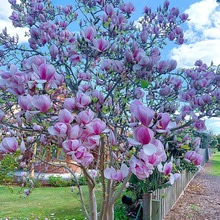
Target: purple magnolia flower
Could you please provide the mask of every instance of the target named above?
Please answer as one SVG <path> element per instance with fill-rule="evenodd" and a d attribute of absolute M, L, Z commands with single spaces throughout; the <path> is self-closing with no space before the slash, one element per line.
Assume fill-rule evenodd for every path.
<path fill-rule="evenodd" d="M 120 9 L 124 12 L 130 14 L 134 12 L 135 10 L 135 9 L 134 5 L 130 2 L 129 3 L 125 3 L 120 6 Z"/>
<path fill-rule="evenodd" d="M 7 137 L 3 138 L 1 143 L 0 145 L 1 153 L 14 153 L 17 149 L 18 147 L 18 143 L 15 137 Z"/>
<path fill-rule="evenodd" d="M 102 38 L 101 38 L 97 40 L 94 39 L 93 42 L 93 48 L 98 51 L 101 52 L 105 51 L 106 50 L 109 48 L 109 42 L 106 40 Z"/>
<path fill-rule="evenodd" d="M 96 32 L 95 27 L 91 26 L 87 27 L 84 31 L 81 32 L 83 37 L 84 37 L 85 41 L 92 42 L 96 36 Z"/>
<path fill-rule="evenodd" d="M 104 10 L 105 14 L 109 17 L 111 18 L 113 16 L 114 12 L 114 6 L 111 4 L 107 4 L 106 6 L 105 4 Z"/>
<path fill-rule="evenodd" d="M 206 130 L 205 122 L 202 120 L 198 120 L 194 123 L 194 127 L 198 130 L 196 131 L 202 132 Z"/>

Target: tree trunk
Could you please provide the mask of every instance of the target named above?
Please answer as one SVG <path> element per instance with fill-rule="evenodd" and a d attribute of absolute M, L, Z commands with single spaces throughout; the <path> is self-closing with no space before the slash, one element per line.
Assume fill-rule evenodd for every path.
<path fill-rule="evenodd" d="M 95 192 L 94 188 L 91 186 L 89 186 L 89 198 L 90 202 L 89 200 L 90 215 L 90 220 L 96 220 L 98 219 L 97 212 L 97 203 L 96 199 Z"/>
<path fill-rule="evenodd" d="M 34 162 L 37 149 L 37 143 L 34 143 L 33 149 L 33 153 L 30 161 L 30 177 L 33 178 L 34 178 Z"/>

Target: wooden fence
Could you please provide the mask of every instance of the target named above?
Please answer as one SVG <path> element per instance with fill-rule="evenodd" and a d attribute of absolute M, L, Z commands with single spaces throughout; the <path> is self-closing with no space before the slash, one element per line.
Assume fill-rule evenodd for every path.
<path fill-rule="evenodd" d="M 183 193 L 186 188 L 190 182 L 194 177 L 196 174 L 186 171 L 185 170 L 182 174 L 180 179 L 176 181 L 173 185 L 167 188 L 163 189 L 159 189 L 152 194 L 152 201 L 149 203 L 153 205 L 152 206 L 149 210 L 151 210 L 150 217 L 142 218 L 145 220 L 162 220 L 170 210 L 172 207 Z M 202 166 L 204 166 L 207 161 L 208 161 L 211 154 L 211 149 L 206 148 L 208 149 L 200 149 L 199 153 L 204 156 L 204 160 Z"/>

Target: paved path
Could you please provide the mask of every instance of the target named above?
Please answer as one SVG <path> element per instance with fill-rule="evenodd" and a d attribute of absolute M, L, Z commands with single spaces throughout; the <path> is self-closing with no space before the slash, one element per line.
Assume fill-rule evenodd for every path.
<path fill-rule="evenodd" d="M 184 193 L 179 200 L 171 210 L 164 220 L 220 220 L 220 177 L 214 176 L 209 175 L 210 163 L 209 161 L 203 170 L 199 172 L 195 178 L 191 182 Z"/>

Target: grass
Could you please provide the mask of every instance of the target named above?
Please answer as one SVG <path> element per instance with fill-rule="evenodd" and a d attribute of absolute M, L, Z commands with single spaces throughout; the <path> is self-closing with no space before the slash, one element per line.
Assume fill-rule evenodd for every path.
<path fill-rule="evenodd" d="M 27 220 L 43 220 L 47 218 L 51 220 L 54 219 L 59 220 L 83 220 L 84 218 L 83 212 L 81 208 L 81 204 L 79 200 L 79 195 L 77 194 L 77 190 L 71 193 L 70 187 L 49 187 L 37 188 L 32 191 L 31 195 L 26 197 L 20 194 L 19 195 L 20 187 L 15 187 L 9 188 L 4 186 L 0 186 L 0 220 L 2 220 L 5 218 L 12 220 L 18 219 Z M 88 195 L 88 191 L 85 187 L 83 190 L 86 196 Z M 86 201 L 88 202 L 88 198 Z"/>
<path fill-rule="evenodd" d="M 216 176 L 220 176 L 220 152 L 216 152 L 218 153 L 215 153 L 211 159 L 211 162 L 210 175 Z"/>
<path fill-rule="evenodd" d="M 77 188 L 72 193 L 70 187 L 47 187 L 35 188 L 29 196 L 24 196 L 21 192 L 21 187 L 17 186 L 12 186 L 8 187 L 0 185 L 0 220 L 46 220 L 44 219 L 53 220 L 84 220 L 84 215 L 79 198 Z M 125 214 L 125 210 L 122 206 L 121 200 L 116 201 L 115 220 L 120 220 L 127 219 L 124 214 Z M 86 186 L 81 186 L 85 197 L 85 203 L 88 204 L 88 190 Z M 101 191 L 98 189 L 96 195 L 98 199 L 98 205 L 100 208 L 100 201 L 99 199 L 102 195 Z"/>

